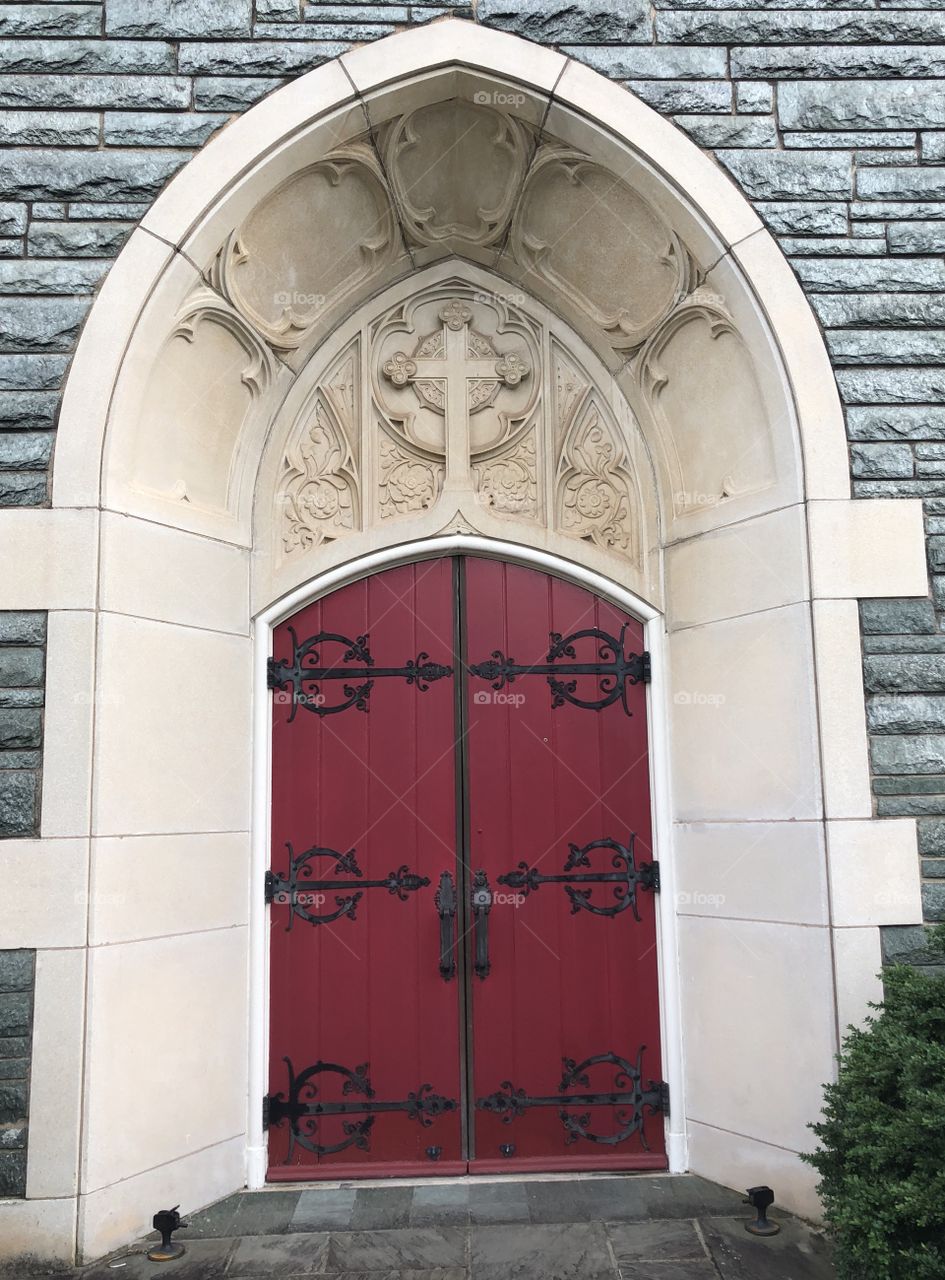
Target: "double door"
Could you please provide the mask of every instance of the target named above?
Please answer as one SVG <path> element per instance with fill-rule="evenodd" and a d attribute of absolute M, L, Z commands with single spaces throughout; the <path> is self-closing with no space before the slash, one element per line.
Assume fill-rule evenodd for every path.
<path fill-rule="evenodd" d="M 584 1169 L 665 1168 L 655 916 L 658 869 L 652 855 L 643 638 L 640 623 L 579 587 L 533 570 L 485 558 L 443 558 L 410 564 L 365 578 L 307 606 L 275 631 L 269 674 L 273 691 L 271 908 L 270 1093 L 266 1101 L 271 1179 Z"/>

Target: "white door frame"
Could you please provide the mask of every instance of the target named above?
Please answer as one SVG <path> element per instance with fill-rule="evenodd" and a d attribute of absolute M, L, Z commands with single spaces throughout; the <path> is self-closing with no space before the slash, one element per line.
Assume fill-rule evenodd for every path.
<path fill-rule="evenodd" d="M 262 1124 L 262 1100 L 268 1089 L 269 1027 L 269 919 L 264 897 L 265 874 L 270 864 L 271 775 L 271 704 L 267 681 L 267 663 L 272 652 L 272 628 L 305 605 L 356 580 L 398 565 L 456 554 L 486 556 L 538 569 L 576 584 L 628 611 L 644 624 L 646 646 L 653 656 L 652 675 L 647 694 L 651 797 L 655 856 L 661 863 L 661 891 L 657 900 L 657 937 L 663 1076 L 670 1086 L 671 1112 L 666 1124 L 666 1146 L 670 1172 L 683 1172 L 688 1168 L 681 1019 L 670 798 L 666 652 L 661 613 L 611 579 L 557 556 L 522 544 L 457 533 L 394 546 L 367 554 L 319 575 L 269 606 L 254 621 L 253 694 L 253 813 L 250 885 L 248 1126 L 247 1131 L 247 1184 L 252 1190 L 264 1187 L 267 1164 L 267 1139 Z"/>

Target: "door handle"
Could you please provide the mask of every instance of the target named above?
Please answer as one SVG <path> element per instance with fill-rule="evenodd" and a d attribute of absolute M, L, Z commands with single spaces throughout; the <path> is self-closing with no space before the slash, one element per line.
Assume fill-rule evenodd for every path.
<path fill-rule="evenodd" d="M 474 968 L 477 977 L 483 981 L 490 973 L 488 930 L 488 919 L 493 900 L 493 894 L 485 871 L 480 869 L 474 875 L 471 887 L 471 907 L 474 924 L 475 955 Z"/>
<path fill-rule="evenodd" d="M 448 982 L 456 975 L 455 929 L 457 902 L 455 883 L 451 874 L 445 870 L 441 875 L 438 889 L 435 894 L 435 903 L 440 919 L 440 951 L 439 970 L 444 981 Z"/>

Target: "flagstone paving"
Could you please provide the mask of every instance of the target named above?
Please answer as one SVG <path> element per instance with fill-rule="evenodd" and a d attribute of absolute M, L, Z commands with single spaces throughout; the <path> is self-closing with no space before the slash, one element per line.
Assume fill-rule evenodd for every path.
<path fill-rule="evenodd" d="M 89 1267 L 57 1274 L 57 1280 L 259 1280 L 272 1277 L 335 1280 L 831 1280 L 835 1275 L 823 1237 L 809 1225 L 784 1213 L 772 1212 L 783 1228 L 778 1236 L 759 1240 L 743 1230 L 751 1212 L 739 1195 L 695 1176 L 629 1176 L 566 1180 L 473 1182 L 374 1187 L 347 1186 L 237 1193 L 193 1216 L 177 1236 L 187 1247 L 183 1258 L 159 1265 L 146 1259 L 150 1240 Z"/>

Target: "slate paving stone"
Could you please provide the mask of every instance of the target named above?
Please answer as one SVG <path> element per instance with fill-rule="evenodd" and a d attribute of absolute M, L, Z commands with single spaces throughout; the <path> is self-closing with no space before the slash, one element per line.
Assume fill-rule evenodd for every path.
<path fill-rule="evenodd" d="M 469 1220 L 469 1211 L 470 1188 L 466 1184 L 452 1185 L 439 1184 L 415 1187 L 410 1215 L 410 1225 L 454 1224 L 465 1225 Z"/>
<path fill-rule="evenodd" d="M 479 1184 L 470 1188 L 469 1212 L 471 1222 L 479 1224 L 494 1222 L 518 1222 L 527 1223 L 530 1219 L 530 1210 L 525 1185 L 518 1183 Z"/>
<path fill-rule="evenodd" d="M 239 1196 L 235 1214 L 232 1220 L 233 1226 L 232 1234 L 241 1236 L 254 1235 L 277 1235 L 287 1231 L 297 1208 L 301 1193 L 297 1191 L 260 1191 L 244 1193 Z"/>
<path fill-rule="evenodd" d="M 607 1231 L 619 1265 L 658 1260 L 706 1260 L 706 1253 L 693 1222 L 684 1220 L 657 1221 L 629 1224 L 608 1224 Z"/>
<path fill-rule="evenodd" d="M 644 1220 L 652 1216 L 647 1201 L 647 1188 L 652 1180 L 633 1177 L 588 1180 L 580 1184 L 582 1188 L 582 1198 L 588 1207 L 590 1218 L 594 1220 L 609 1221 Z"/>
<path fill-rule="evenodd" d="M 835 1273 L 830 1257 L 830 1250 L 824 1238 L 800 1220 L 779 1216 L 775 1210 L 770 1216 L 780 1222 L 782 1229 L 778 1236 L 763 1238 L 753 1237 L 744 1230 L 744 1219 L 708 1218 L 700 1222 L 708 1246 L 723 1280 L 833 1280 Z"/>
<path fill-rule="evenodd" d="M 468 1272 L 463 1268 L 435 1268 L 420 1270 L 411 1269 L 405 1270 L 395 1270 L 344 1272 L 333 1272 L 311 1278 L 311 1280 L 467 1280 Z"/>
<path fill-rule="evenodd" d="M 599 1224 L 583 1223 L 558 1223 L 560 1224 L 483 1226 L 471 1228 L 470 1280 L 615 1280 L 617 1275 L 603 1227 Z"/>
<path fill-rule="evenodd" d="M 384 1230 L 408 1227 L 414 1191 L 414 1187 L 390 1187 L 386 1188 L 364 1188 L 358 1189 L 350 1223 L 352 1230 Z"/>
<path fill-rule="evenodd" d="M 366 1271 L 465 1267 L 466 1230 L 462 1227 L 442 1226 L 438 1227 L 416 1227 L 386 1231 L 360 1232 L 332 1232 L 327 1271 Z"/>
<path fill-rule="evenodd" d="M 162 1275 L 174 1280 L 218 1280 L 225 1275 L 227 1264 L 237 1242 L 232 1239 L 215 1238 L 185 1242 L 186 1252 L 181 1259 L 165 1264 L 152 1263 L 146 1255 L 151 1243 L 132 1254 L 116 1256 L 75 1274 L 84 1280 L 153 1280 L 160 1264 Z"/>
<path fill-rule="evenodd" d="M 226 1273 L 226 1277 L 245 1277 L 260 1274 L 283 1275 L 310 1274 L 324 1270 L 328 1260 L 329 1238 L 327 1233 L 308 1234 L 296 1233 L 288 1236 L 250 1236 L 239 1240 L 231 1255 Z"/>
<path fill-rule="evenodd" d="M 215 1203 L 198 1212 L 186 1215 L 187 1227 L 179 1229 L 176 1235 L 183 1241 L 190 1239 L 232 1236 L 237 1234 L 232 1228 L 233 1220 L 239 1206 L 246 1197 L 238 1193 Z M 155 1232 L 153 1239 L 159 1238 Z"/>
<path fill-rule="evenodd" d="M 289 1232 L 329 1229 L 347 1229 L 350 1225 L 357 1194 L 356 1188 L 318 1189 L 302 1192 L 288 1226 Z"/>
<path fill-rule="evenodd" d="M 728 1214 L 736 1214 L 744 1218 L 751 1215 L 748 1207 L 743 1204 L 744 1195 L 708 1182 L 694 1175 L 639 1179 L 639 1194 L 645 1208 L 644 1217 L 648 1219 L 691 1218 Z"/>
<path fill-rule="evenodd" d="M 573 1182 L 531 1182 L 524 1184 L 531 1222 L 535 1224 L 551 1223 L 588 1222 L 594 1217 L 588 1198 L 587 1183 L 581 1181 Z"/>
<path fill-rule="evenodd" d="M 710 1260 L 700 1261 L 648 1261 L 644 1263 L 621 1265 L 619 1273 L 621 1280 L 717 1280 L 718 1273 Z M 792 1280 L 786 1276 L 782 1280 Z"/>

